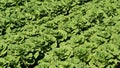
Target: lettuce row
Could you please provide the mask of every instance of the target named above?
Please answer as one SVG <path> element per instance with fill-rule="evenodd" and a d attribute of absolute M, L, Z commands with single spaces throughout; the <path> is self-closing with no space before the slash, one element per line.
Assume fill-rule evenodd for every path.
<path fill-rule="evenodd" d="M 120 31 L 119 28 L 120 28 L 119 19 L 120 15 L 119 10 L 119 1 L 117 0 L 100 0 L 102 1 L 96 0 L 48 0 L 1 0 L 0 3 L 0 40 L 0 67 L 3 68 L 28 68 L 32 67 L 39 68 L 103 68 L 101 67 L 108 68 L 112 68 L 117 67 L 118 64 L 120 59 L 119 54 L 120 56 L 119 47 L 120 49 L 119 36 Z"/>

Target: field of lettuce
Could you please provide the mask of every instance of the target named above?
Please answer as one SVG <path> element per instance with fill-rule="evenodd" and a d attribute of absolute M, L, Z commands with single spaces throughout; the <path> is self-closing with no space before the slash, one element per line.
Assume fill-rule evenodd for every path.
<path fill-rule="evenodd" d="M 0 68 L 120 68 L 120 14 L 120 0 L 0 0 Z"/>

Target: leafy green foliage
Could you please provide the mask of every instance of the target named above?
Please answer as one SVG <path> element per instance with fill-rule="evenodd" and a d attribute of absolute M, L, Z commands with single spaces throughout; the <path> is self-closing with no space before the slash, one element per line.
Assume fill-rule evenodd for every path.
<path fill-rule="evenodd" d="M 118 63 L 120 63 L 120 30 L 120 15 L 119 10 L 120 12 L 120 0 L 0 0 L 0 68 L 113 68 L 117 67 Z"/>

